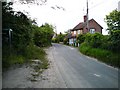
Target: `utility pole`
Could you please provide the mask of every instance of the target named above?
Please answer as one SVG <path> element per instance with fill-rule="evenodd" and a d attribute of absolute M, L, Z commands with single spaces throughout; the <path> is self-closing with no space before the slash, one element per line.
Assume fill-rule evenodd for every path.
<path fill-rule="evenodd" d="M 88 12 L 89 14 L 88 9 L 88 0 L 87 1 L 87 29 L 89 32 L 89 20 L 88 22 L 89 18 Z"/>
<path fill-rule="evenodd" d="M 54 30 L 55 34 L 54 32 L 55 38 L 57 35 L 57 31 L 56 26 L 54 26 Z"/>
<path fill-rule="evenodd" d="M 118 11 L 120 11 L 120 0 L 118 3 Z"/>

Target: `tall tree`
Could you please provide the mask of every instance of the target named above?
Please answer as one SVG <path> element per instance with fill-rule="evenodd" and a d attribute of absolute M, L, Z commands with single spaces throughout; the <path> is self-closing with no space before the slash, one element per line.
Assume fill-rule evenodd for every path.
<path fill-rule="evenodd" d="M 43 46 L 50 46 L 51 44 L 51 40 L 53 36 L 54 32 L 53 31 L 53 26 L 46 23 L 45 24 L 40 27 L 39 27 L 35 25 L 33 26 L 34 30 L 34 39 L 33 37 L 35 45 L 42 47 Z"/>
<path fill-rule="evenodd" d="M 12 44 L 13 48 L 17 50 L 19 53 L 19 51 L 24 52 L 20 50 L 22 49 L 23 50 L 28 45 L 32 42 L 32 31 L 31 27 L 32 23 L 30 19 L 24 14 L 21 12 L 17 12 L 13 11 L 13 8 L 12 10 L 11 5 L 14 3 L 8 2 L 10 3 L 3 2 L 2 5 L 2 13 L 3 21 L 2 19 L 3 23 L 3 27 L 2 25 L 3 30 L 9 28 L 11 28 L 13 30 L 12 33 L 13 38 L 12 39 Z M 4 38 L 3 41 L 5 41 Z M 6 45 L 8 44 L 3 44 Z"/>
<path fill-rule="evenodd" d="M 114 10 L 108 15 L 107 14 L 105 20 L 108 26 L 108 31 L 109 29 L 111 33 L 111 30 L 120 30 L 120 11 Z"/>

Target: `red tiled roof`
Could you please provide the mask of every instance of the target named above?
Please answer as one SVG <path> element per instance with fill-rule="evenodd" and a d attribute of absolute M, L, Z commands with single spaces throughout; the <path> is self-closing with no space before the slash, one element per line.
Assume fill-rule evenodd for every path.
<path fill-rule="evenodd" d="M 74 27 L 71 31 L 82 29 L 88 24 L 85 22 L 80 22 L 79 24 Z M 92 20 L 89 20 L 89 22 L 91 21 L 95 21 L 103 30 L 103 27 L 97 23 L 94 19 L 90 19 Z"/>
<path fill-rule="evenodd" d="M 74 27 L 71 31 L 74 30 L 83 29 L 86 25 L 86 23 L 82 22 L 79 23 L 79 24 Z"/>

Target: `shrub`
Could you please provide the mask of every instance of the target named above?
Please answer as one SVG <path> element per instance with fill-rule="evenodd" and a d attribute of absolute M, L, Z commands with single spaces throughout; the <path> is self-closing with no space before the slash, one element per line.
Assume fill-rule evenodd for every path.
<path fill-rule="evenodd" d="M 26 59 L 26 60 L 33 59 L 38 59 L 42 60 L 45 59 L 45 54 L 46 54 L 44 50 L 41 48 L 37 46 L 33 45 L 28 45 L 30 46 L 27 46 L 23 55 Z"/>
<path fill-rule="evenodd" d="M 55 43 L 56 39 L 57 38 L 52 38 L 52 42 Z"/>
<path fill-rule="evenodd" d="M 120 52 L 119 49 L 120 51 L 120 30 L 115 30 L 117 31 L 112 31 L 110 37 L 111 44 L 110 45 L 112 51 L 116 52 Z"/>
<path fill-rule="evenodd" d="M 28 62 L 33 59 L 37 59 L 42 60 L 40 61 L 44 63 L 43 64 L 44 68 L 46 66 L 47 67 L 48 62 L 45 57 L 46 54 L 44 50 L 41 48 L 37 46 L 33 45 L 30 45 L 26 47 L 27 48 L 23 50 L 25 51 L 20 55 L 21 54 L 17 55 L 18 54 L 11 52 L 13 53 L 9 53 L 9 51 L 7 55 L 5 54 L 3 54 L 2 58 L 2 62 L 3 68 L 7 68 L 15 64 L 22 64 L 26 62 Z M 5 51 L 4 53 L 6 53 Z"/>
<path fill-rule="evenodd" d="M 67 45 L 68 45 L 68 38 L 64 38 L 63 43 Z"/>
<path fill-rule="evenodd" d="M 57 38 L 52 38 L 52 42 L 55 43 L 59 43 L 59 39 Z"/>
<path fill-rule="evenodd" d="M 12 54 L 11 55 L 5 56 L 2 57 L 2 65 L 3 69 L 6 68 L 7 68 L 14 64 L 23 64 L 25 61 L 24 57 L 20 55 Z"/>
<path fill-rule="evenodd" d="M 79 34 L 77 38 L 77 43 L 79 43 L 79 44 L 83 43 L 85 39 L 85 35 L 83 34 Z"/>
<path fill-rule="evenodd" d="M 43 25 L 41 27 L 35 26 L 33 26 L 34 28 L 34 37 L 33 38 L 35 45 L 42 47 L 46 46 L 50 46 L 51 44 L 53 33 L 53 29 L 51 25 L 47 24 Z"/>
<path fill-rule="evenodd" d="M 102 39 L 102 43 L 100 48 L 102 49 L 109 50 L 110 46 L 110 42 L 111 43 L 109 39 L 110 36 L 108 35 L 104 35 Z"/>
<path fill-rule="evenodd" d="M 2 48 L 3 54 L 2 58 L 3 62 L 3 68 L 6 67 L 8 67 L 12 65 L 17 63 L 21 63 L 25 62 L 30 59 L 37 59 L 44 60 L 45 52 L 40 48 L 35 46 L 35 45 L 40 46 L 47 46 L 51 45 L 51 41 L 53 34 L 53 26 L 46 23 L 40 27 L 36 25 L 38 24 L 33 20 L 32 20 L 25 15 L 24 13 L 20 12 L 13 11 L 13 9 L 11 7 L 12 3 L 11 2 L 9 3 L 3 2 L 2 5 L 2 17 L 4 17 L 3 20 L 3 25 L 2 27 L 4 32 L 7 32 L 2 35 L 3 39 L 2 38 L 3 43 L 1 44 L 3 44 Z M 11 43 L 9 42 L 10 40 L 8 39 L 9 37 L 9 33 L 4 29 L 8 29 L 11 28 L 13 30 L 11 35 Z M 32 44 L 34 45 L 31 45 Z"/>
<path fill-rule="evenodd" d="M 103 40 L 103 35 L 99 33 L 92 34 L 88 33 L 87 33 L 85 37 L 85 42 L 89 45 L 94 48 L 98 48 L 101 47 Z"/>
<path fill-rule="evenodd" d="M 90 45 L 89 47 L 85 42 L 81 44 L 79 49 L 82 53 L 87 55 L 88 50 L 90 49 Z"/>
<path fill-rule="evenodd" d="M 80 52 L 82 52 L 82 53 L 87 55 L 90 56 L 94 57 L 101 61 L 111 65 L 114 66 L 120 67 L 119 64 L 120 54 L 118 54 L 111 52 L 111 51 L 98 48 L 93 48 L 86 44 L 87 43 L 82 43 L 80 47 L 79 48 Z"/>

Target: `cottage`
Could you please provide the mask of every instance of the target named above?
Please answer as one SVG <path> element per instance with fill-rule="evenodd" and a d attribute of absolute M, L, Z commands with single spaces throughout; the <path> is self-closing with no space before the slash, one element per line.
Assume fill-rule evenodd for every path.
<path fill-rule="evenodd" d="M 102 34 L 102 29 L 104 28 L 93 19 L 91 19 L 88 21 L 89 29 L 87 27 L 87 17 L 85 14 L 84 18 L 84 22 L 81 22 L 72 29 L 71 29 L 68 39 L 69 39 L 69 43 L 70 45 L 75 44 L 76 46 L 76 39 L 77 35 L 82 34 L 90 33 L 95 34 L 93 33 L 98 32 Z"/>

